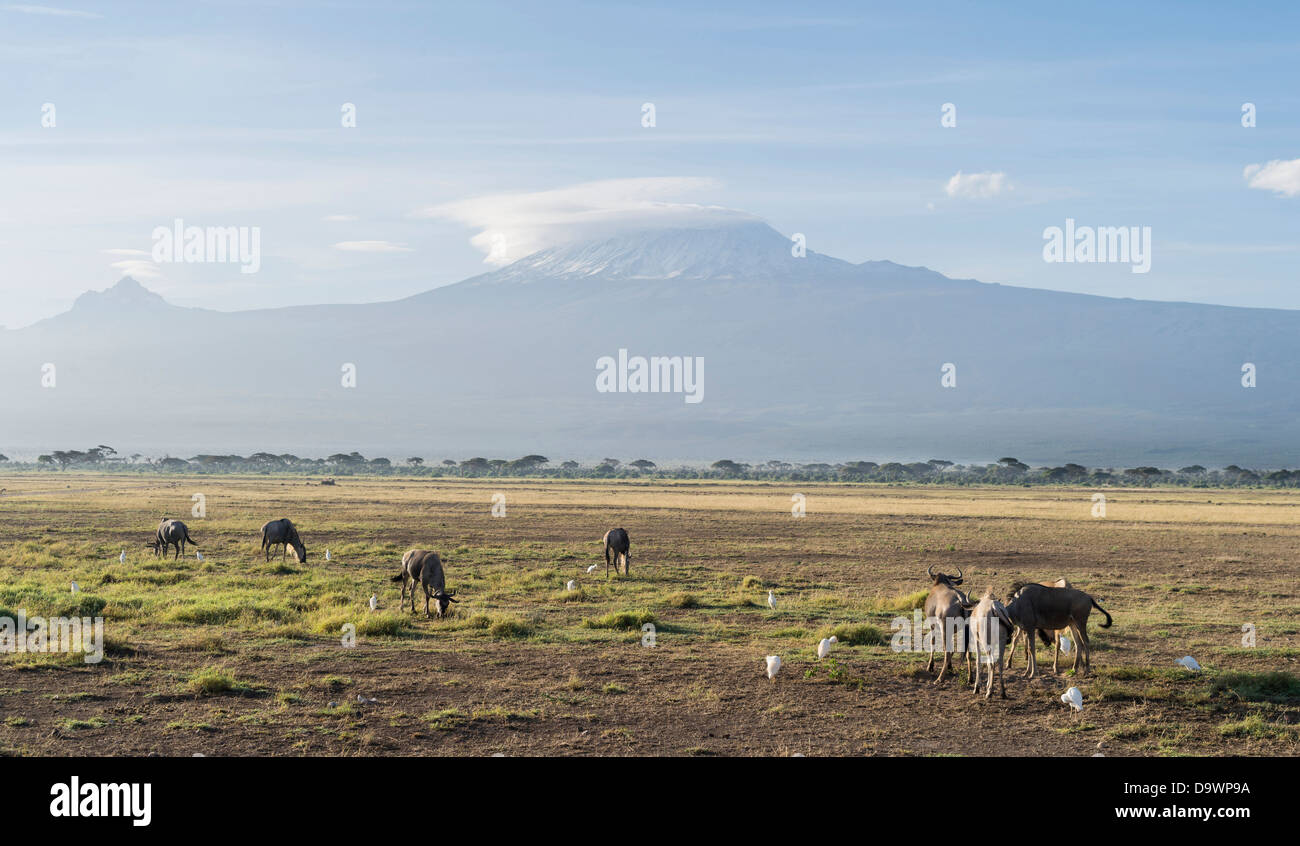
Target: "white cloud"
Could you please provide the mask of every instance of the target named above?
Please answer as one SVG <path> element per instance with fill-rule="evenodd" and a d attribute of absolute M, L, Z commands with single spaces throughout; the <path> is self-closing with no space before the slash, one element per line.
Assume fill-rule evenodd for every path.
<path fill-rule="evenodd" d="M 998 195 L 1004 190 L 1010 190 L 1010 186 L 1006 181 L 1006 174 L 1002 172 L 985 172 L 965 174 L 959 170 L 948 182 L 945 189 L 948 196 L 954 198 L 988 198 Z"/>
<path fill-rule="evenodd" d="M 102 250 L 105 254 L 121 258 L 117 261 L 111 262 L 109 266 L 122 275 L 143 278 L 153 279 L 162 278 L 162 274 L 159 267 L 153 260 L 149 251 L 127 248 L 111 248 Z"/>
<path fill-rule="evenodd" d="M 486 254 L 485 263 L 502 266 L 542 249 L 570 242 L 605 237 L 631 229 L 705 225 L 726 220 L 754 219 L 752 215 L 723 207 L 684 201 L 690 195 L 717 191 L 718 183 L 713 179 L 689 177 L 649 177 L 598 181 L 538 192 L 488 195 L 420 209 L 412 213 L 413 217 L 450 219 L 479 229 L 470 242 Z"/>
<path fill-rule="evenodd" d="M 379 240 L 366 240 L 364 241 L 350 241 L 340 242 L 333 245 L 335 249 L 352 252 L 384 253 L 405 252 L 411 252 L 411 248 L 407 247 L 403 244 Z"/>
<path fill-rule="evenodd" d="M 65 17 L 91 18 L 98 19 L 104 17 L 96 13 L 52 7 L 33 5 L 6 5 L 0 8 L 4 11 L 26 14 Z"/>
<path fill-rule="evenodd" d="M 1291 197 L 1300 195 L 1300 159 L 1293 160 L 1273 160 L 1264 165 L 1252 164 L 1245 167 L 1243 174 L 1250 188 L 1272 191 L 1282 196 Z"/>

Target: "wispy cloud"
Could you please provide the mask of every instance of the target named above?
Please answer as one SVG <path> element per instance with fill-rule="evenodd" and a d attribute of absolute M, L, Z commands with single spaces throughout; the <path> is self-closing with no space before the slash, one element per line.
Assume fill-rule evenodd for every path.
<path fill-rule="evenodd" d="M 1010 189 L 1005 172 L 993 172 L 965 173 L 958 171 L 947 183 L 945 189 L 948 196 L 952 198 L 990 198 Z"/>
<path fill-rule="evenodd" d="M 1250 188 L 1272 191 L 1282 196 L 1291 197 L 1300 195 L 1300 159 L 1292 160 L 1273 160 L 1263 165 L 1251 164 L 1245 167 L 1243 174 Z"/>
<path fill-rule="evenodd" d="M 595 181 L 547 191 L 490 195 L 419 209 L 412 216 L 455 220 L 481 230 L 471 238 L 471 243 L 486 254 L 485 263 L 502 266 L 541 249 L 564 243 L 606 236 L 629 229 L 703 225 L 728 220 L 754 219 L 753 215 L 720 206 L 685 201 L 690 195 L 716 191 L 720 185 L 714 179 L 693 177 L 651 177 Z"/>
<path fill-rule="evenodd" d="M 362 241 L 346 241 L 333 244 L 334 248 L 342 251 L 353 252 L 382 253 L 411 252 L 413 250 L 403 244 L 380 240 L 364 240 Z"/>
<path fill-rule="evenodd" d="M 36 5 L 5 5 L 0 7 L 2 11 L 33 15 L 98 19 L 104 18 L 97 13 L 53 7 Z"/>

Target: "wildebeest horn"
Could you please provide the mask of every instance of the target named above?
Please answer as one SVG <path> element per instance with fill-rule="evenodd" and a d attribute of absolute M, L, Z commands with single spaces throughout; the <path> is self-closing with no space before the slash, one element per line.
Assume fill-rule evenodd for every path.
<path fill-rule="evenodd" d="M 933 571 L 933 565 L 930 565 L 927 569 L 927 576 L 933 579 L 934 578 Z"/>
<path fill-rule="evenodd" d="M 958 568 L 959 571 L 957 577 L 953 581 L 954 584 L 962 584 L 964 577 L 964 573 L 960 565 Z"/>

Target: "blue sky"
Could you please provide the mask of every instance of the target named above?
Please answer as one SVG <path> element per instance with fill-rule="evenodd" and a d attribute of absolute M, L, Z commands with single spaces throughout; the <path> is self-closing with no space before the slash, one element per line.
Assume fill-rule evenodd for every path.
<path fill-rule="evenodd" d="M 1088 4 L 1069 11 L 1043 4 L 760 4 L 469 3 L 12 3 L 0 2 L 0 325 L 20 326 L 65 309 L 83 290 L 108 287 L 128 268 L 175 303 L 225 309 L 397 298 L 482 272 L 490 233 L 504 232 L 513 251 L 573 236 L 604 215 L 631 224 L 650 207 L 681 211 L 685 219 L 705 205 L 744 210 L 787 234 L 803 232 L 811 249 L 853 261 L 889 259 L 992 282 L 1129 297 L 1300 309 L 1300 11 L 1292 4 Z M 153 229 L 179 218 L 192 225 L 261 227 L 260 272 L 242 275 L 236 265 L 160 265 L 145 260 Z M 1045 264 L 1043 230 L 1070 218 L 1085 226 L 1151 226 L 1154 256 L 1149 274 L 1112 264 Z M 1002 175 L 996 192 L 947 192 L 957 173 Z M 356 104 L 357 127 L 341 127 L 340 107 Z M 940 126 L 942 104 L 956 105 L 957 126 Z M 1256 105 L 1257 126 L 1241 126 L 1242 104 Z M 56 126 L 40 126 L 44 103 L 55 104 Z M 655 104 L 656 126 L 641 126 L 645 102 Z"/>

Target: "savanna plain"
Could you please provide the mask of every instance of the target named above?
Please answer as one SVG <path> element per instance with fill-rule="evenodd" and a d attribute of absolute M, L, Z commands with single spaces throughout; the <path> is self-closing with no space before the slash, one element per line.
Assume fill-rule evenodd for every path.
<path fill-rule="evenodd" d="M 0 654 L 0 752 L 10 755 L 794 755 L 1293 755 L 1300 751 L 1300 491 L 1108 488 L 1105 517 L 1095 517 L 1091 490 L 1079 488 L 806 485 L 699 481 L 341 478 L 333 486 L 300 477 L 181 476 L 46 473 L 0 475 L 0 615 L 103 616 L 105 659 L 88 665 L 80 654 Z M 1022 679 L 1023 650 L 1006 676 L 1008 699 L 973 696 L 964 670 L 936 685 L 925 653 L 891 650 L 892 621 L 921 607 L 930 568 L 965 572 L 965 589 L 1004 598 L 1013 581 L 1065 578 L 1097 599 L 1115 619 L 1108 630 L 1092 615 L 1093 673 L 1075 677 L 1070 654 L 1053 674 L 1050 648 L 1038 644 L 1039 677 Z M 438 551 L 457 602 L 442 620 L 399 607 L 398 562 L 410 547 Z M 295 521 L 307 546 L 306 564 L 261 554 L 258 527 L 280 516 Z M 202 556 L 157 558 L 145 545 L 164 516 L 185 520 Z M 601 537 L 618 525 L 631 535 L 631 573 L 606 577 Z M 1064 706 L 1059 696 L 1072 685 L 1083 693 L 1083 711 Z M 784 664 L 773 681 L 763 670 L 765 655 L 780 655 Z M 817 642 L 833 633 L 840 643 L 819 661 Z M 1187 654 L 1203 666 L 1194 673 L 1174 663 Z M 806 497 L 806 515 L 792 514 L 792 495 Z M 504 516 L 492 516 L 496 494 L 504 495 Z M 206 516 L 191 515 L 201 493 Z"/>

